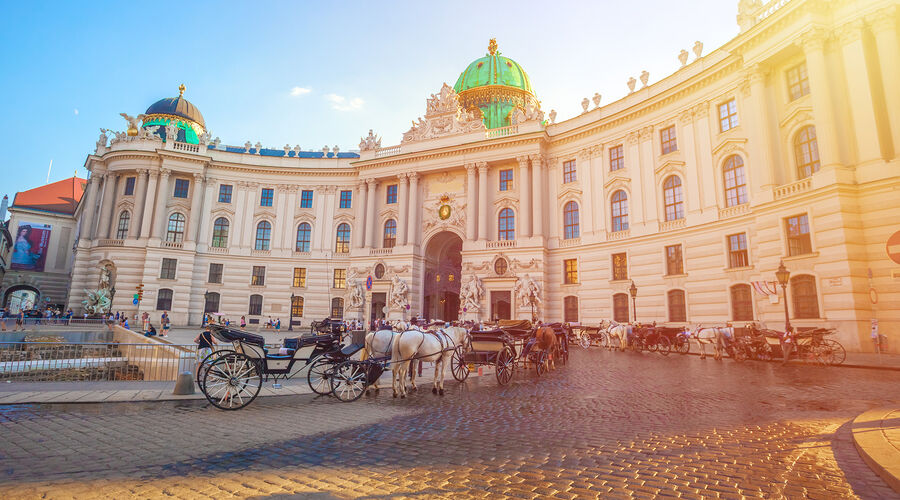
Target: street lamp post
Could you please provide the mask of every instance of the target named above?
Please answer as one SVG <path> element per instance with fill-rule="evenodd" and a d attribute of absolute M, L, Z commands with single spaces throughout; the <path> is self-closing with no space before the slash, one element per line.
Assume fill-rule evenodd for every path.
<path fill-rule="evenodd" d="M 204 292 L 204 303 L 202 311 L 202 325 L 205 326 L 208 324 L 207 317 L 207 313 L 209 293 L 210 293 L 208 289 Z"/>
<path fill-rule="evenodd" d="M 635 325 L 637 323 L 636 312 L 636 298 L 638 290 L 633 280 L 632 281 L 629 290 L 628 290 L 631 296 L 632 300 L 632 305 L 634 321 Z"/>
<path fill-rule="evenodd" d="M 291 298 L 291 299 L 289 307 L 290 311 L 290 315 L 288 331 L 293 331 L 293 307 L 295 296 L 295 295 L 292 291 Z"/>
<path fill-rule="evenodd" d="M 775 274 L 778 282 L 781 286 L 783 291 L 785 320 L 785 332 L 791 332 L 791 326 L 789 318 L 788 305 L 787 285 L 789 281 L 790 271 L 786 269 L 782 260 L 780 263 L 779 267 Z"/>

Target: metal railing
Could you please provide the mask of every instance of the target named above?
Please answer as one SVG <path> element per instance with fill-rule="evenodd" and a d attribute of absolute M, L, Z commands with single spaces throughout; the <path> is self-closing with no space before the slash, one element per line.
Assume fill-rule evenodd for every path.
<path fill-rule="evenodd" d="M 66 318 L 62 317 L 58 318 L 34 318 L 26 317 L 24 320 L 24 326 L 53 326 L 76 327 L 86 327 L 107 326 L 108 321 L 100 318 Z M 0 328 L 5 324 L 5 331 L 13 331 L 16 327 L 16 317 L 8 317 L 0 319 Z"/>
<path fill-rule="evenodd" d="M 0 380 L 15 382 L 73 382 L 128 381 L 174 381 L 179 373 L 186 371 L 194 372 L 197 361 L 197 345 L 100 343 L 21 342 L 0 342 Z"/>

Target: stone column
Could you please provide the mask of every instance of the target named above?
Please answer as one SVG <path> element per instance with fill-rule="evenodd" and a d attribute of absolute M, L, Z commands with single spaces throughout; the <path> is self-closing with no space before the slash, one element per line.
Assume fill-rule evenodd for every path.
<path fill-rule="evenodd" d="M 151 169 L 148 173 L 148 184 L 143 202 L 144 206 L 140 223 L 140 232 L 139 237 L 144 239 L 150 237 L 154 214 L 155 205 L 152 200 L 156 193 L 157 189 L 159 172 Z"/>
<path fill-rule="evenodd" d="M 369 248 L 375 248 L 374 241 L 378 223 L 378 218 L 375 212 L 376 202 L 376 195 L 377 181 L 373 177 L 366 180 L 368 189 L 366 210 L 367 214 L 367 220 L 365 228 L 365 245 Z"/>
<path fill-rule="evenodd" d="M 706 172 L 708 177 L 714 171 L 704 169 L 698 156 L 697 139 L 694 134 L 700 135 L 704 133 L 703 128 L 698 126 L 696 131 L 694 122 L 695 114 L 694 110 L 686 110 L 678 116 L 679 129 L 677 139 L 679 148 L 682 152 L 685 162 L 684 175 L 679 175 L 682 182 L 682 191 L 685 216 L 701 210 L 704 206 L 702 196 L 703 190 L 702 185 L 701 172 Z M 651 219 L 650 214 L 657 214 L 659 222 L 666 222 L 664 200 L 660 191 L 659 203 L 647 206 L 647 220 Z M 643 186 L 644 192 L 648 189 L 662 189 L 662 186 Z M 653 212 L 649 211 L 655 208 Z"/>
<path fill-rule="evenodd" d="M 409 199 L 410 201 L 407 214 L 407 244 L 412 244 L 414 245 L 419 243 L 420 223 L 418 216 L 420 209 L 418 205 L 418 197 L 419 193 L 418 182 L 418 173 L 412 172 L 408 174 L 409 184 Z"/>
<path fill-rule="evenodd" d="M 298 205 L 298 196 L 299 186 L 293 185 L 285 187 L 288 194 L 280 225 L 283 229 L 282 247 L 292 252 L 296 249 L 296 237 L 297 227 L 294 223 L 295 217 L 295 212 Z"/>
<path fill-rule="evenodd" d="M 160 176 L 158 186 L 156 202 L 156 214 L 153 232 L 155 238 L 163 239 L 165 238 L 167 219 L 167 205 L 170 194 L 170 180 L 171 170 L 167 169 L 160 169 Z"/>
<path fill-rule="evenodd" d="M 84 199 L 84 207 L 82 210 L 82 220 L 80 230 L 80 238 L 87 240 L 92 240 L 92 227 L 94 220 L 96 209 L 96 199 L 98 188 L 98 178 L 92 174 L 88 182 L 88 189 Z"/>
<path fill-rule="evenodd" d="M 137 169 L 136 189 L 134 197 L 134 207 L 128 233 L 128 238 L 138 238 L 140 235 L 140 231 L 146 203 L 147 183 L 148 169 Z"/>
<path fill-rule="evenodd" d="M 749 159 L 743 158 L 746 168 L 750 171 L 749 182 L 751 189 L 751 194 L 761 191 L 770 191 L 775 184 L 775 166 L 772 159 L 768 128 L 769 123 L 766 84 L 770 70 L 769 66 L 756 65 L 748 74 L 750 95 L 746 102 L 744 112 L 745 116 L 753 118 L 744 121 L 748 129 L 751 148 L 758 156 Z M 717 167 L 722 168 L 722 164 Z"/>
<path fill-rule="evenodd" d="M 357 196 L 354 202 L 356 207 L 356 218 L 355 229 L 352 238 L 355 243 L 355 248 L 363 248 L 366 244 L 365 230 L 366 224 L 366 211 L 367 199 L 366 201 L 367 189 L 366 184 L 364 180 L 360 180 L 357 185 Z"/>
<path fill-rule="evenodd" d="M 255 244 L 256 231 L 254 215 L 260 202 L 261 196 L 261 187 L 259 183 L 252 182 L 244 184 L 248 189 L 245 207 L 235 207 L 244 211 L 243 220 L 243 225 L 240 243 L 241 247 L 253 249 Z"/>
<path fill-rule="evenodd" d="M 488 179 L 487 181 L 488 167 L 487 162 L 480 162 L 477 164 L 478 172 L 478 240 L 488 240 L 487 196 Z"/>
<path fill-rule="evenodd" d="M 875 113 L 875 98 L 872 93 L 862 37 L 865 26 L 862 20 L 858 19 L 842 27 L 839 31 L 840 42 L 842 47 L 844 67 L 844 73 L 847 84 L 847 90 L 851 100 L 849 106 L 853 121 L 858 163 L 866 163 L 882 159 L 879 129 Z M 891 84 L 887 90 L 886 94 L 896 94 L 897 81 L 886 80 Z M 821 149 L 822 140 L 817 141 Z"/>
<path fill-rule="evenodd" d="M 542 156 L 539 154 L 530 155 L 532 180 L 531 184 L 532 192 L 532 236 L 542 237 L 544 235 L 543 222 L 544 212 L 543 203 L 543 184 L 542 179 L 544 166 Z"/>
<path fill-rule="evenodd" d="M 476 231 L 477 225 L 476 192 L 477 188 L 476 181 L 476 167 L 474 163 L 467 163 L 465 166 L 467 173 L 466 200 L 466 239 L 470 241 L 474 241 L 477 235 Z"/>
<path fill-rule="evenodd" d="M 243 234 L 244 220 L 246 216 L 252 217 L 253 212 L 252 207 L 248 215 L 246 207 L 247 191 L 247 183 L 243 181 L 233 183 L 234 189 L 232 200 L 235 211 L 229 236 L 229 247 L 240 248 Z"/>
<path fill-rule="evenodd" d="M 593 192 L 592 188 L 594 171 L 593 166 L 593 157 L 599 146 L 588 148 L 580 150 L 577 155 L 577 170 L 578 182 L 582 187 L 583 193 L 581 199 L 580 222 L 580 230 L 581 236 L 593 233 L 595 227 L 594 223 Z M 561 237 L 565 237 L 564 230 Z"/>
<path fill-rule="evenodd" d="M 397 237 L 397 245 L 402 246 L 407 244 L 409 212 L 410 205 L 409 202 L 409 193 L 408 174 L 402 173 L 397 176 L 399 181 L 398 192 L 398 214 Z"/>
<path fill-rule="evenodd" d="M 216 193 L 217 179 L 207 177 L 203 198 L 203 203 L 201 211 L 200 222 L 196 239 L 198 243 L 198 247 L 201 246 L 205 248 L 209 241 L 210 235 L 210 225 L 212 224 L 211 215 L 213 205 Z"/>
<path fill-rule="evenodd" d="M 517 235 L 523 238 L 530 237 L 532 232 L 531 215 L 532 208 L 531 203 L 529 164 L 529 157 L 524 155 L 516 158 L 519 166 L 518 172 L 515 180 L 516 186 L 519 193 L 519 210 L 517 216 L 518 220 Z"/>
<path fill-rule="evenodd" d="M 111 226 L 110 221 L 115 192 L 116 174 L 108 171 L 104 176 L 103 195 L 100 210 L 100 216 L 97 223 L 96 237 L 99 239 L 108 238 L 108 234 Z"/>
<path fill-rule="evenodd" d="M 900 46 L 898 42 L 896 18 L 898 7 L 891 6 L 876 13 L 868 18 L 875 40 L 883 85 L 886 111 L 890 126 L 894 157 L 900 156 L 900 93 L 890 90 L 895 87 L 900 80 Z"/>
<path fill-rule="evenodd" d="M 804 34 L 800 43 L 806 56 L 806 63 L 810 85 L 811 97 L 815 119 L 816 132 L 821 167 L 836 166 L 840 164 L 840 155 L 838 145 L 838 136 L 832 98 L 832 90 L 829 82 L 824 49 L 826 38 L 824 32 L 818 28 Z M 793 179 L 798 175 L 795 170 Z"/>
<path fill-rule="evenodd" d="M 194 180 L 191 193 L 191 202 L 188 227 L 186 233 L 186 241 L 192 241 L 196 242 L 199 234 L 199 223 L 201 215 L 201 204 L 204 192 L 203 191 L 205 176 L 200 173 L 196 173 L 192 175 Z"/>

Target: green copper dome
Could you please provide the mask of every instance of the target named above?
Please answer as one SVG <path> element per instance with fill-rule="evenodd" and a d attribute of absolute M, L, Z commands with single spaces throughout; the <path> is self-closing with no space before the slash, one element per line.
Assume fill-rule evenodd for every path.
<path fill-rule="evenodd" d="M 512 113 L 518 108 L 524 109 L 528 106 L 537 107 L 537 102 L 528 75 L 518 63 L 498 53 L 496 39 L 491 39 L 488 47 L 489 53 L 471 63 L 460 75 L 453 89 L 458 94 L 461 106 L 467 110 L 480 109 L 485 126 L 490 129 L 509 126 Z"/>

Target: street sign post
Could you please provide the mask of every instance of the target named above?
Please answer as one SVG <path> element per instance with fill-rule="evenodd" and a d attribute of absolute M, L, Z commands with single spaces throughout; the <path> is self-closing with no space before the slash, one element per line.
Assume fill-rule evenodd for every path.
<path fill-rule="evenodd" d="M 367 278 L 366 283 L 366 288 L 369 292 L 372 288 L 373 282 L 372 276 L 370 274 Z"/>
<path fill-rule="evenodd" d="M 138 299 L 134 298 L 132 303 L 134 304 L 132 305 L 138 305 Z"/>
<path fill-rule="evenodd" d="M 886 245 L 886 250 L 889 257 L 893 261 L 898 264 L 900 264 L 900 231 L 898 231 L 888 238 Z"/>

